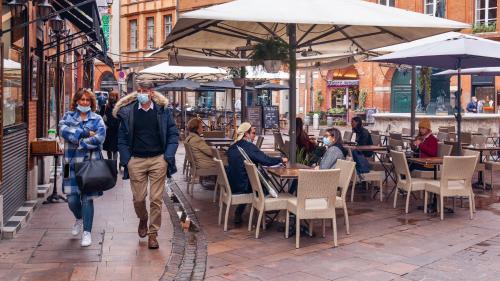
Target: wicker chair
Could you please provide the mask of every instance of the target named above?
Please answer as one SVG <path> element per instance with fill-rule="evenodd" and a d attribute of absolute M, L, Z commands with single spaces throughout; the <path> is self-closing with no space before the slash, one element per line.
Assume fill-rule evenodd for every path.
<path fill-rule="evenodd" d="M 256 143 L 256 146 L 260 149 L 262 146 L 264 139 L 264 137 L 262 136 L 258 136 Z"/>
<path fill-rule="evenodd" d="M 484 136 L 490 136 L 491 134 L 491 128 L 487 128 L 481 127 L 479 128 L 478 129 L 478 133 L 482 134 Z"/>
<path fill-rule="evenodd" d="M 371 136 L 372 141 L 373 145 L 378 146 L 382 145 L 381 144 L 381 136 L 377 134 L 372 133 Z"/>
<path fill-rule="evenodd" d="M 468 197 L 469 203 L 470 219 L 473 219 L 474 203 L 474 194 L 472 188 L 472 177 L 474 170 L 474 168 L 478 160 L 478 156 L 445 156 L 443 162 L 442 173 L 440 181 L 434 181 L 425 184 L 424 209 L 424 213 L 427 213 L 428 193 L 433 193 L 439 195 L 439 208 L 441 221 L 444 219 L 444 197 Z"/>
<path fill-rule="evenodd" d="M 479 157 L 480 157 L 480 153 L 481 152 L 468 149 L 464 149 L 463 151 L 463 155 L 466 156 L 476 156 L 478 159 L 474 171 L 474 173 L 484 173 L 486 170 L 486 165 L 485 163 L 481 163 Z M 486 184 L 484 179 L 483 181 L 483 189 L 487 188 L 486 187 Z"/>
<path fill-rule="evenodd" d="M 289 213 L 295 214 L 296 222 L 296 248 L 299 248 L 300 242 L 300 220 L 305 219 L 309 220 L 316 219 L 322 219 L 323 225 L 323 238 L 325 235 L 325 219 L 331 219 L 333 228 L 334 246 L 338 246 L 337 239 L 336 210 L 337 195 L 340 172 L 339 168 L 331 170 L 300 170 L 299 173 L 297 194 L 297 198 L 289 199 L 287 209 L 285 232 L 285 237 L 288 238 L 289 226 Z M 310 228 L 312 228 L 312 221 L 310 221 Z"/>
<path fill-rule="evenodd" d="M 264 231 L 266 227 L 265 224 L 264 212 L 268 211 L 272 211 L 287 210 L 287 204 L 288 200 L 294 196 L 287 193 L 281 193 L 278 198 L 269 197 L 265 197 L 260 180 L 258 174 L 256 166 L 252 163 L 245 161 L 245 168 L 247 172 L 252 189 L 253 193 L 252 194 L 250 215 L 248 227 L 248 231 L 251 231 L 252 226 L 253 214 L 255 208 L 258 212 L 258 218 L 256 226 L 256 231 L 255 238 L 259 238 L 260 225 L 262 221 L 262 227 Z"/>
<path fill-rule="evenodd" d="M 445 132 L 440 132 L 442 131 L 438 132 L 437 137 L 438 141 L 440 142 L 449 141 L 449 133 Z"/>
<path fill-rule="evenodd" d="M 416 178 L 412 178 L 409 169 L 405 154 L 404 152 L 398 152 L 391 149 L 391 155 L 395 170 L 397 181 L 396 185 L 397 189 L 394 193 L 394 198 L 393 207 L 396 208 L 397 202 L 398 190 L 402 190 L 407 192 L 405 209 L 405 213 L 408 213 L 409 207 L 409 201 L 411 192 L 418 191 L 425 191 L 425 184 L 433 180 L 428 179 Z"/>
<path fill-rule="evenodd" d="M 283 138 L 280 132 L 275 132 L 273 133 L 274 139 L 274 146 L 275 150 L 280 149 L 284 146 L 284 143 Z"/>
<path fill-rule="evenodd" d="M 348 143 L 352 141 L 352 137 L 353 135 L 352 131 L 345 131 L 343 135 L 343 139 L 342 137 L 343 142 L 344 142 Z"/>
<path fill-rule="evenodd" d="M 219 174 L 216 185 L 220 189 L 219 210 L 218 224 L 221 225 L 223 205 L 226 205 L 226 208 L 224 220 L 224 231 L 227 231 L 228 218 L 229 214 L 229 210 L 232 205 L 251 204 L 252 200 L 252 194 L 232 194 L 232 193 L 225 170 L 222 161 L 214 158 L 214 160 L 216 163 L 216 167 Z"/>
<path fill-rule="evenodd" d="M 341 197 L 337 196 L 335 207 L 338 209 L 343 209 L 346 229 L 346 233 L 350 235 L 350 228 L 348 214 L 346 199 L 348 190 L 350 185 L 352 181 L 352 177 L 355 171 L 355 162 L 351 161 L 341 160 L 337 160 L 335 168 L 340 170 L 339 188 L 341 189 Z"/>
<path fill-rule="evenodd" d="M 380 201 L 383 201 L 383 182 L 385 178 L 385 169 L 382 171 L 372 171 L 363 174 L 363 179 L 362 181 L 366 183 L 366 184 L 371 183 L 377 183 L 378 186 L 380 190 Z M 361 180 L 360 179 L 358 176 L 356 171 L 355 170 L 351 179 L 353 183 L 353 186 L 351 190 L 351 201 L 352 203 L 354 199 L 355 183 Z M 352 159 L 352 151 L 353 150 L 349 149 L 348 150 L 349 159 Z M 385 164 L 379 162 L 380 166 Z"/>
<path fill-rule="evenodd" d="M 208 138 L 224 138 L 225 136 L 225 132 L 223 131 L 207 131 L 203 132 L 203 137 Z"/>
<path fill-rule="evenodd" d="M 190 168 L 187 154 L 186 143 L 184 142 L 185 151 L 185 155 L 183 165 L 183 175 L 187 176 L 186 177 L 186 181 L 188 178 L 188 174 L 186 173 L 188 173 Z"/>
<path fill-rule="evenodd" d="M 400 133 L 389 133 L 390 140 L 391 139 L 398 140 L 402 140 L 402 134 Z"/>
<path fill-rule="evenodd" d="M 191 145 L 187 143 L 185 143 L 186 155 L 188 158 L 189 163 L 190 167 L 188 175 L 187 192 L 189 194 L 193 197 L 193 192 L 195 183 L 198 183 L 198 180 L 200 176 L 217 176 L 218 174 L 217 170 L 215 168 L 207 169 L 200 169 L 196 167 L 196 161 L 194 158 L 192 151 Z"/>

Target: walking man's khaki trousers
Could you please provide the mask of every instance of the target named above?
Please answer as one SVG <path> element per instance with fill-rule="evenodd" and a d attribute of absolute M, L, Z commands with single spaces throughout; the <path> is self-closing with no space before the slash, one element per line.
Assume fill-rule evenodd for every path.
<path fill-rule="evenodd" d="M 163 195 L 167 170 L 167 163 L 164 159 L 162 154 L 155 157 L 145 158 L 131 157 L 127 166 L 129 171 L 131 187 L 133 195 L 133 201 L 136 214 L 140 220 L 148 220 L 148 215 L 146 207 L 146 201 L 148 182 L 149 180 L 150 192 L 149 196 L 150 200 L 150 212 L 149 229 L 148 234 L 156 234 L 161 226 L 161 214 L 163 199 Z"/>

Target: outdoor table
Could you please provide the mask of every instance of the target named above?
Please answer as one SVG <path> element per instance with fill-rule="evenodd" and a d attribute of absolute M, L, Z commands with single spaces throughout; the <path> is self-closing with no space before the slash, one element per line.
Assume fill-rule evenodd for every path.
<path fill-rule="evenodd" d="M 225 138 L 210 137 L 208 138 L 202 138 L 207 142 L 232 142 L 235 141 L 231 138 L 223 137 Z"/>
<path fill-rule="evenodd" d="M 489 152 L 500 151 L 500 146 L 477 146 L 479 147 L 473 146 L 463 145 L 462 148 L 474 151 L 479 151 L 480 155 L 479 160 L 480 163 L 484 163 L 483 158 L 483 152 L 485 151 Z M 483 172 L 481 171 L 479 171 L 478 176 L 478 182 L 475 184 L 481 186 L 483 185 Z"/>
<path fill-rule="evenodd" d="M 295 163 L 297 164 L 289 164 L 285 167 L 267 168 L 267 170 L 276 186 L 279 187 L 278 193 L 283 192 L 286 186 L 293 180 L 298 178 L 300 169 L 313 169 L 306 165 Z"/>
<path fill-rule="evenodd" d="M 389 177 L 396 183 L 396 179 L 393 177 L 392 173 L 393 167 L 392 162 L 390 167 L 387 167 L 386 165 L 380 156 L 380 154 L 387 154 L 388 152 L 388 147 L 384 146 L 370 145 L 365 145 L 363 146 L 345 146 L 346 149 L 357 150 L 363 152 L 363 151 L 367 151 L 374 152 L 375 158 L 381 163 L 386 175 L 383 183 L 387 182 Z"/>
<path fill-rule="evenodd" d="M 271 176 L 271 180 L 275 186 L 279 188 L 277 191 L 280 193 L 284 192 L 285 188 L 290 184 L 292 180 L 297 180 L 299 176 L 299 169 L 312 169 L 311 167 L 301 164 L 297 163 L 295 164 L 288 164 L 284 167 L 270 167 L 266 169 Z M 280 212 L 276 212 L 273 216 L 265 214 L 268 219 L 269 217 L 269 224 L 275 221 L 279 213 Z"/>
<path fill-rule="evenodd" d="M 214 146 L 218 148 L 227 147 L 231 146 L 232 142 L 232 140 L 230 141 L 207 141 L 207 142 L 209 145 Z"/>
<path fill-rule="evenodd" d="M 443 164 L 443 157 L 428 157 L 424 158 L 407 158 L 408 162 L 410 162 L 418 164 L 425 166 L 432 166 L 434 170 L 434 178 L 436 181 L 437 177 L 437 167 Z"/>

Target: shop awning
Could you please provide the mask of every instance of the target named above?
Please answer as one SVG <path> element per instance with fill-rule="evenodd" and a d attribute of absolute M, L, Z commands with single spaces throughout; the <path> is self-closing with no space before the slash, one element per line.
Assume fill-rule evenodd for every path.
<path fill-rule="evenodd" d="M 68 21 L 82 32 L 88 36 L 90 40 L 86 42 L 86 45 L 91 45 L 96 53 L 97 53 L 96 58 L 111 67 L 114 67 L 112 59 L 107 54 L 107 46 L 104 38 L 104 34 L 101 25 L 101 18 L 100 18 L 96 1 L 90 1 L 85 4 L 80 4 L 84 1 L 78 0 L 52 0 L 52 4 L 56 11 L 61 11 L 60 16 Z"/>

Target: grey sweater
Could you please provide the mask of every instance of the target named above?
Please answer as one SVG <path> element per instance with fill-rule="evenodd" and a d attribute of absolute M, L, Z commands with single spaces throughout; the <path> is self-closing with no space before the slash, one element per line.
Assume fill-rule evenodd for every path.
<path fill-rule="evenodd" d="M 333 169 L 338 159 L 344 159 L 344 156 L 341 150 L 336 146 L 332 145 L 326 151 L 320 162 L 319 167 L 321 170 L 326 169 Z"/>

